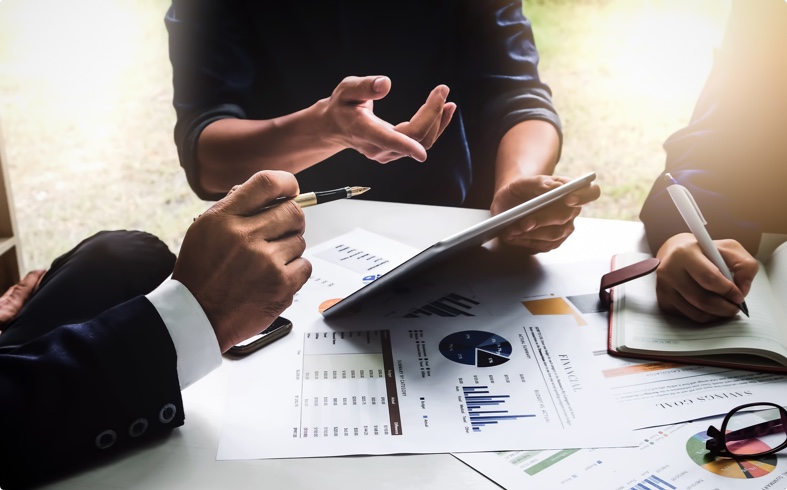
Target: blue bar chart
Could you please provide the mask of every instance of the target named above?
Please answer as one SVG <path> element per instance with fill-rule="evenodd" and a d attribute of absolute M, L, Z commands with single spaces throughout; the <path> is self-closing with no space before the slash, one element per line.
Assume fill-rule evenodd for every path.
<path fill-rule="evenodd" d="M 501 395 L 491 395 L 488 386 L 467 386 L 462 388 L 463 395 L 469 416 L 473 432 L 480 432 L 484 427 L 518 419 L 535 417 L 535 414 L 510 414 L 508 410 L 504 409 L 510 395 L 505 394 Z"/>
<path fill-rule="evenodd" d="M 671 484 L 655 475 L 651 475 L 650 477 L 646 478 L 635 486 L 630 489 L 632 490 L 674 490 L 677 488 Z"/>

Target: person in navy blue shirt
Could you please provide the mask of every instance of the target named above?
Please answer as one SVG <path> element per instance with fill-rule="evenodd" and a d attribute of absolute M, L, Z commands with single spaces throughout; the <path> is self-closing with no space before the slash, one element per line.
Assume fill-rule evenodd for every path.
<path fill-rule="evenodd" d="M 753 256 L 758 252 L 762 233 L 787 233 L 787 99 L 787 2 L 780 0 L 763 0 L 757 2 L 741 1 L 733 3 L 723 42 L 715 57 L 714 65 L 688 125 L 671 136 L 664 145 L 667 155 L 665 171 L 656 180 L 640 214 L 651 249 L 662 260 L 657 272 L 657 295 L 661 309 L 702 322 L 735 316 L 759 268 Z M 702 253 L 666 191 L 665 172 L 690 190 L 707 222 L 707 228 L 734 276 L 734 282 L 728 281 Z"/>
<path fill-rule="evenodd" d="M 179 157 L 192 189 L 203 199 L 215 199 L 256 170 L 274 168 L 295 172 L 301 188 L 312 191 L 360 184 L 373 188 L 363 198 L 423 204 L 488 208 L 496 214 L 570 180 L 553 174 L 560 154 L 562 132 L 548 86 L 540 80 L 537 68 L 538 58 L 529 21 L 523 16 L 521 1 L 501 0 L 362 2 L 345 0 L 284 2 L 258 2 L 243 0 L 174 0 L 166 16 L 177 119 L 175 134 Z M 537 253 L 556 248 L 569 236 L 582 205 L 596 199 L 600 192 L 595 184 L 504 230 L 503 239 Z"/>

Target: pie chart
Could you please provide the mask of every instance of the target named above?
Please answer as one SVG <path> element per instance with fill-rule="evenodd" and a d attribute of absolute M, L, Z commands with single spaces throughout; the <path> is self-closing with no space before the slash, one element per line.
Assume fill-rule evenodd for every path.
<path fill-rule="evenodd" d="M 479 367 L 491 367 L 500 365 L 508 361 L 512 353 L 512 346 L 506 339 L 493 333 L 475 330 L 469 330 L 454 333 L 447 336 L 439 343 L 439 350 L 443 356 L 454 362 Z"/>
<path fill-rule="evenodd" d="M 774 455 L 770 455 L 754 458 L 739 459 L 725 458 L 717 458 L 710 455 L 709 451 L 705 449 L 706 441 L 711 438 L 704 432 L 700 432 L 691 437 L 686 443 L 686 450 L 690 458 L 698 465 L 715 474 L 729 478 L 746 479 L 758 478 L 770 474 L 776 467 L 778 458 Z M 760 441 L 755 440 L 750 443 L 752 452 L 770 448 Z"/>

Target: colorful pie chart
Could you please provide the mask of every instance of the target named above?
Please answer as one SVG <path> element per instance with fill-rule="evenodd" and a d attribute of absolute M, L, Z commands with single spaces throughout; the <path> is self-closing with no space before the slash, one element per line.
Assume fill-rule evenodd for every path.
<path fill-rule="evenodd" d="M 700 432 L 691 437 L 686 443 L 686 450 L 690 458 L 698 465 L 715 474 L 729 478 L 746 479 L 758 478 L 769 474 L 776 468 L 777 460 L 776 455 L 769 455 L 756 458 L 738 459 L 712 457 L 706 447 L 706 441 L 711 438 L 704 432 Z M 757 440 L 749 442 L 751 453 L 768 450 L 769 446 Z"/>

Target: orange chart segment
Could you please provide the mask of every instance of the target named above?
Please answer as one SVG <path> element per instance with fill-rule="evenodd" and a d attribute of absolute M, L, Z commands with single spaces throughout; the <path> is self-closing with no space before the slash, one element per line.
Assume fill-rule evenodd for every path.
<path fill-rule="evenodd" d="M 334 299 L 329 299 L 322 302 L 318 307 L 318 312 L 322 314 L 324 311 L 333 306 L 342 300 L 344 298 L 332 298 Z"/>
<path fill-rule="evenodd" d="M 522 304 L 530 313 L 536 316 L 543 315 L 571 315 L 580 327 L 588 324 L 581 315 L 562 297 L 551 297 L 540 299 L 523 301 Z"/>

